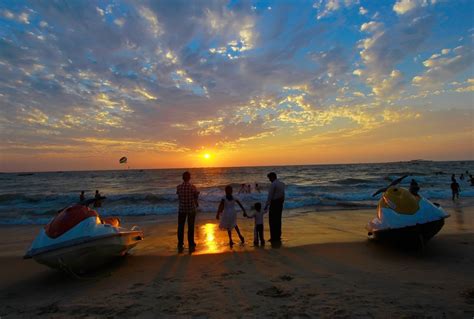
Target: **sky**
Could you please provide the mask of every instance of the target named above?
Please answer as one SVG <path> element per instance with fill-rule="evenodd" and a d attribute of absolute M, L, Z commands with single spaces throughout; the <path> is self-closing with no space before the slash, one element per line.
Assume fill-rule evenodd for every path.
<path fill-rule="evenodd" d="M 4 1 L 0 3 L 0 171 L 44 171 L 137 168 L 322 164 L 333 163 L 384 162 L 418 159 L 443 160 L 474 160 L 474 1 L 411 0 L 373 1 L 353 0 L 205 1 Z M 121 156 L 127 156 L 128 164 L 118 164 Z"/>

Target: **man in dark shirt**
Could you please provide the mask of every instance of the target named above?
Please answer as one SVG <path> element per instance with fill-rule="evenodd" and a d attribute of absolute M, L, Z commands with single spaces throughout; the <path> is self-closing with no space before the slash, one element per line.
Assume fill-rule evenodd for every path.
<path fill-rule="evenodd" d="M 188 220 L 188 237 L 189 251 L 192 252 L 194 251 L 196 245 L 194 241 L 194 227 L 196 212 L 196 208 L 199 206 L 198 201 L 198 197 L 199 193 L 194 185 L 190 183 L 191 174 L 187 171 L 182 174 L 183 183 L 177 186 L 177 193 L 179 202 L 178 221 L 178 229 L 177 233 L 178 239 L 178 250 L 182 251 L 184 247 L 184 228 L 187 218 Z"/>

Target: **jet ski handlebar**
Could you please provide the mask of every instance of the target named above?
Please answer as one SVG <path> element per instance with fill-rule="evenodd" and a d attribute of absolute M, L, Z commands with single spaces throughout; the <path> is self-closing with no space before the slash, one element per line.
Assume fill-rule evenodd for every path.
<path fill-rule="evenodd" d="M 407 177 L 409 175 L 405 175 L 401 177 L 397 179 L 396 179 L 393 181 L 387 186 L 383 188 L 381 188 L 374 193 L 372 195 L 373 198 L 375 196 L 386 191 L 389 187 L 394 186 L 400 183 L 403 179 Z"/>

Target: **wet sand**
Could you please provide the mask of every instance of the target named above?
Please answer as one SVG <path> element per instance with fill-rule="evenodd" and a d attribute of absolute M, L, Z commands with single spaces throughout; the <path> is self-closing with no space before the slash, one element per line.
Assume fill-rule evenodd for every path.
<path fill-rule="evenodd" d="M 283 220 L 283 246 L 277 249 L 267 245 L 263 248 L 253 247 L 252 220 L 239 219 L 239 224 L 246 238 L 246 245 L 227 246 L 227 233 L 219 231 L 211 214 L 200 214 L 196 230 L 197 252 L 189 256 L 186 250 L 182 255 L 176 252 L 175 219 L 162 218 L 158 221 L 135 219 L 124 220 L 126 224 L 139 224 L 145 231 L 146 239 L 130 256 L 84 278 L 76 279 L 21 258 L 40 226 L 21 226 L 1 227 L 0 262 L 0 314 L 1 318 L 32 317 L 59 318 L 69 317 L 86 318 L 173 318 L 178 317 L 243 318 L 388 318 L 473 318 L 474 311 L 474 207 L 455 206 L 447 209 L 451 215 L 442 231 L 428 243 L 424 251 L 406 251 L 368 242 L 364 228 L 365 224 L 374 214 L 373 210 L 340 211 L 306 214 L 292 213 Z"/>

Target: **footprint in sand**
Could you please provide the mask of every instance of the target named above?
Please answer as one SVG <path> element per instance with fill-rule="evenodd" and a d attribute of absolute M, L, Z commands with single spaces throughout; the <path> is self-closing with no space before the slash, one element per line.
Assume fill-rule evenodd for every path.
<path fill-rule="evenodd" d="M 141 287 L 145 285 L 144 283 L 136 283 L 132 285 L 129 289 L 133 289 Z"/>
<path fill-rule="evenodd" d="M 43 307 L 40 307 L 38 310 L 37 315 L 41 315 L 48 314 L 57 313 L 59 310 L 59 306 L 58 308 L 57 302 L 54 302 L 50 304 Z"/>
<path fill-rule="evenodd" d="M 221 277 L 225 278 L 232 277 L 238 275 L 244 274 L 244 272 L 239 270 L 234 272 L 229 272 L 221 273 Z"/>
<path fill-rule="evenodd" d="M 468 304 L 474 304 L 474 288 L 469 288 L 471 289 L 466 289 L 461 292 L 461 296 L 463 296 Z"/>
<path fill-rule="evenodd" d="M 282 298 L 291 296 L 291 293 L 275 286 L 274 286 L 258 291 L 257 294 L 262 296 L 276 298 Z"/>
<path fill-rule="evenodd" d="M 284 275 L 277 277 L 282 281 L 290 281 L 294 279 L 292 276 L 288 275 Z"/>

